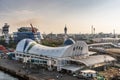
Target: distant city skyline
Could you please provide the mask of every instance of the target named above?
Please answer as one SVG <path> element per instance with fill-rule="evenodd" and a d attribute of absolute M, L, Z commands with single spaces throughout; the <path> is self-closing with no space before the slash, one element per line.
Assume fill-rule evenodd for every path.
<path fill-rule="evenodd" d="M 65 23 L 68 30 L 68 34 L 71 33 L 91 33 L 91 26 L 93 25 L 94 28 L 96 33 L 102 32 L 107 33 L 113 33 L 113 29 L 114 31 L 115 29 L 116 33 L 120 33 L 120 0 L 0 0 L 0 23 L 1 29 L 4 25 L 4 23 L 8 23 L 10 26 L 10 32 L 14 32 L 17 31 L 18 28 L 26 26 L 30 26 L 30 23 L 34 24 L 32 25 L 38 28 L 41 33 L 64 33 L 64 31 Z"/>

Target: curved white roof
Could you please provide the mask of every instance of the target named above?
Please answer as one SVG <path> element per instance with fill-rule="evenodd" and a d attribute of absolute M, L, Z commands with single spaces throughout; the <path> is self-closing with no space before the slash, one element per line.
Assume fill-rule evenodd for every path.
<path fill-rule="evenodd" d="M 111 61 L 115 61 L 115 58 L 112 57 L 108 55 L 94 55 L 96 56 L 91 56 L 77 60 L 72 59 L 70 60 L 77 61 L 83 63 L 87 66 L 91 66 L 96 64 L 103 63 L 106 61 L 107 62 Z"/>
<path fill-rule="evenodd" d="M 38 44 L 32 40 L 28 39 L 24 39 L 22 40 L 18 43 L 18 44 L 16 48 L 16 51 L 19 52 L 31 54 L 41 55 L 51 57 L 56 57 L 54 58 L 59 57 L 69 57 L 81 55 L 88 54 L 88 47 L 86 43 L 82 41 L 77 42 L 74 44 L 68 46 L 58 47 L 50 47 L 39 44 Z"/>
<path fill-rule="evenodd" d="M 64 54 L 68 47 L 69 48 L 71 46 L 59 47 L 55 48 L 53 47 L 49 47 L 37 44 L 38 45 L 36 45 L 31 48 L 32 49 L 28 51 L 28 53 L 37 54 L 38 54 L 50 57 L 60 57 Z"/>

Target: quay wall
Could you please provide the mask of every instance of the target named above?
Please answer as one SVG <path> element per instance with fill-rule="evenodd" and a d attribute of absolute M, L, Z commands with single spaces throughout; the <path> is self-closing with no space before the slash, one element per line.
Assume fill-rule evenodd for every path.
<path fill-rule="evenodd" d="M 0 64 L 0 70 L 13 76 L 18 78 L 20 80 L 38 80 L 34 78 L 33 77 L 26 74 L 23 74 L 21 73 L 10 69 L 2 66 Z"/>

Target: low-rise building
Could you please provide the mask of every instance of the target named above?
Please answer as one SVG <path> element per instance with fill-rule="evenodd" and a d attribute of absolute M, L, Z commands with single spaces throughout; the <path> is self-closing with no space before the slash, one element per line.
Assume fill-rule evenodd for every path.
<path fill-rule="evenodd" d="M 94 41 L 92 42 L 103 43 L 108 43 L 109 42 L 116 43 L 120 42 L 120 38 L 96 38 L 92 39 Z"/>

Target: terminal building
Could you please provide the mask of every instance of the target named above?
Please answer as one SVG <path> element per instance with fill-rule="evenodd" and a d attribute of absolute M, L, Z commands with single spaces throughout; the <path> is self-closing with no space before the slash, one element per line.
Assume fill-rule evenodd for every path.
<path fill-rule="evenodd" d="M 16 59 L 26 63 L 28 62 L 32 64 L 39 65 L 43 66 L 49 69 L 49 70 L 53 70 L 54 69 L 58 71 L 64 71 L 62 70 L 73 73 L 82 69 L 86 67 L 99 67 L 105 65 L 110 62 L 114 61 L 116 60 L 112 57 L 108 55 L 98 55 L 90 56 L 90 54 L 88 50 L 88 45 L 83 41 L 78 41 L 70 45 L 68 45 L 60 47 L 50 47 L 39 44 L 34 41 L 30 39 L 25 39 L 21 40 L 18 44 L 16 48 L 16 51 L 15 55 Z"/>

